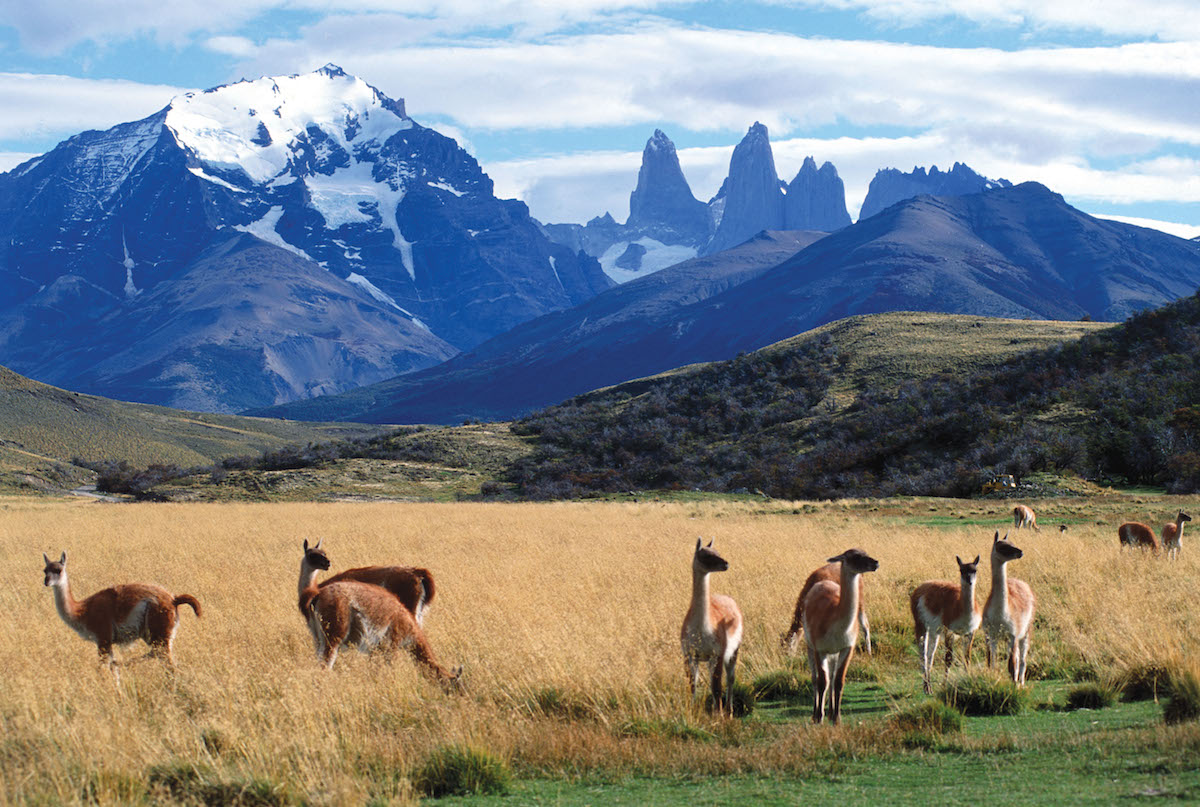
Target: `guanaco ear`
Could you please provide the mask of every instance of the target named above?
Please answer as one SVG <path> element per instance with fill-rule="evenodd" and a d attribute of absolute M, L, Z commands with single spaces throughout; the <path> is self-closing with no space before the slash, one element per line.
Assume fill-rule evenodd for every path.
<path fill-rule="evenodd" d="M 48 566 L 50 563 L 48 556 L 43 552 L 43 555 L 44 563 Z"/>
<path fill-rule="evenodd" d="M 303 548 L 306 553 L 309 549 L 309 544 L 307 539 L 304 539 Z"/>
<path fill-rule="evenodd" d="M 707 545 L 706 548 L 711 548 L 713 545 L 713 541 L 716 539 L 710 539 L 710 540 Z"/>
<path fill-rule="evenodd" d="M 993 543 L 997 543 L 999 540 L 999 534 L 997 530 L 994 535 L 994 539 Z"/>
<path fill-rule="evenodd" d="M 977 555 L 973 563 L 977 565 L 980 561 L 980 555 Z"/>
<path fill-rule="evenodd" d="M 317 549 L 320 549 L 322 545 L 323 541 L 323 537 L 322 537 L 320 538 L 319 538 L 315 547 L 313 548 Z"/>
<path fill-rule="evenodd" d="M 827 559 L 827 563 L 843 562 L 845 555 L 845 551 L 837 556 Z"/>
<path fill-rule="evenodd" d="M 60 563 L 65 566 L 65 565 L 67 561 L 67 554 L 64 550 L 61 554 Z"/>
<path fill-rule="evenodd" d="M 697 552 L 701 549 L 702 545 L 702 538 L 698 536 L 695 549 L 696 553 Z"/>
<path fill-rule="evenodd" d="M 1007 530 L 1003 540 L 1006 541 L 1007 541 L 1009 536 L 1009 532 Z"/>

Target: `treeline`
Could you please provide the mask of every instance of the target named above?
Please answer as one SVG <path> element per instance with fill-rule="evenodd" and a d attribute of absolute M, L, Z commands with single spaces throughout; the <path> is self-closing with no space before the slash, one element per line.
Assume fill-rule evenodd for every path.
<path fill-rule="evenodd" d="M 1023 354 L 994 369 L 965 376 L 942 375 L 866 393 L 842 413 L 819 406 L 839 361 L 834 345 L 819 340 L 787 355 L 755 353 L 659 384 L 633 399 L 620 392 L 570 401 L 520 420 L 514 428 L 537 438 L 536 453 L 512 467 L 509 478 L 527 498 L 559 498 L 643 488 L 693 488 L 718 491 L 759 490 L 780 498 L 834 498 L 901 494 L 956 496 L 971 495 L 994 472 L 1022 476 L 1038 470 L 1070 471 L 1093 480 L 1160 485 L 1179 493 L 1200 490 L 1200 295 L 1132 317 L 1122 325 L 1052 349 Z"/>

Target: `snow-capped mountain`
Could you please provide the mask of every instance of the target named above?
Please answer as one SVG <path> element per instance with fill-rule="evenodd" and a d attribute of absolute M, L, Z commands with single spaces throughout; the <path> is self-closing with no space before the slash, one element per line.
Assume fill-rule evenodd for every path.
<path fill-rule="evenodd" d="M 0 178 L 0 361 L 31 377 L 107 395 L 220 410 L 267 404 L 350 387 L 433 364 L 528 319 L 581 302 L 612 285 L 594 259 L 546 239 L 522 202 L 495 199 L 491 180 L 456 142 L 408 118 L 403 104 L 331 64 L 310 74 L 245 81 L 179 97 L 147 119 L 73 137 Z M 168 307 L 204 297 L 203 254 L 210 273 L 220 267 L 220 257 L 253 253 L 254 261 L 238 259 L 245 287 L 228 298 L 245 308 L 298 305 L 320 312 L 307 330 L 302 318 L 226 318 L 222 299 L 210 299 L 196 316 L 180 318 Z M 263 376 L 245 387 L 271 391 L 268 398 L 224 394 L 221 375 Z M 354 304 L 333 330 L 325 320 L 330 293 Z M 286 283 L 259 283 L 254 266 L 288 267 Z M 212 321 L 236 321 L 232 332 L 212 327 Z M 119 369 L 102 369 L 117 354 L 124 356 Z M 258 286 L 273 298 L 254 299 Z M 172 321 L 170 334 L 154 327 Z"/>

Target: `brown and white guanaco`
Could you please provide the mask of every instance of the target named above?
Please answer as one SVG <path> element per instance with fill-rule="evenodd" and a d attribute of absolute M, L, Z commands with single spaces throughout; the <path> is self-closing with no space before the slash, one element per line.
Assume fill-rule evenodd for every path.
<path fill-rule="evenodd" d="M 983 610 L 983 627 L 987 643 L 987 666 L 991 667 L 997 644 L 1001 638 L 1010 641 L 1009 672 L 1017 686 L 1024 686 L 1036 599 L 1027 582 L 1007 577 L 1007 563 L 1023 557 L 1023 552 L 1008 541 L 1008 534 L 1001 540 L 997 531 L 994 536 L 991 557 L 992 587 Z"/>
<path fill-rule="evenodd" d="M 1156 556 L 1159 552 L 1159 544 L 1152 527 L 1140 522 L 1125 522 L 1119 526 L 1118 531 L 1119 542 L 1122 550 L 1127 546 L 1149 550 Z"/>
<path fill-rule="evenodd" d="M 910 597 L 910 606 L 914 622 L 917 648 L 921 655 L 924 691 L 931 695 L 931 670 L 941 635 L 945 633 L 946 645 L 945 665 L 947 676 L 952 663 L 954 634 L 966 637 L 965 665 L 969 667 L 974 636 L 982 621 L 982 613 L 975 601 L 977 573 L 980 556 L 968 564 L 956 556 L 961 581 L 957 584 L 947 581 L 927 581 L 916 587 Z"/>
<path fill-rule="evenodd" d="M 403 646 L 429 676 L 450 690 L 460 687 L 462 667 L 448 671 L 439 664 L 415 616 L 389 591 L 377 585 L 351 580 L 343 580 L 319 587 L 315 582 L 316 572 L 330 569 L 330 560 L 321 548 L 322 538 L 312 548 L 305 539 L 298 585 L 299 607 L 308 624 L 318 657 L 327 668 L 332 669 L 341 646 L 354 647 L 363 652 L 385 650 L 393 654 Z"/>
<path fill-rule="evenodd" d="M 1020 504 L 1015 506 L 1013 510 L 1014 524 L 1014 529 L 1018 530 L 1024 527 L 1031 528 L 1037 531 L 1041 531 L 1037 525 L 1034 511 L 1027 505 Z"/>
<path fill-rule="evenodd" d="M 116 673 L 113 651 L 113 645 L 123 645 L 142 639 L 150 646 L 150 655 L 160 657 L 170 666 L 174 666 L 173 643 L 178 624 L 178 606 L 185 604 L 192 608 L 198 618 L 202 612 L 199 600 L 188 594 L 173 596 L 165 589 L 157 585 L 137 583 L 112 586 L 97 592 L 78 602 L 71 593 L 67 570 L 67 553 L 63 551 L 58 561 L 52 561 L 44 554 L 44 586 L 52 587 L 58 613 L 64 622 L 81 637 L 96 644 L 101 662 Z"/>
<path fill-rule="evenodd" d="M 808 646 L 814 696 L 813 722 L 820 723 L 824 719 L 826 697 L 832 685 L 831 721 L 836 725 L 840 722 L 840 708 L 846 672 L 857 642 L 860 583 L 860 575 L 877 570 L 879 563 L 860 549 L 850 549 L 827 561 L 841 564 L 839 582 L 823 580 L 816 583 L 805 598 L 803 619 L 806 642 Z"/>
<path fill-rule="evenodd" d="M 721 714 L 727 705 L 731 717 L 733 710 L 733 696 L 736 666 L 743 633 L 743 617 L 735 601 L 728 596 L 710 594 L 709 574 L 726 571 L 730 564 L 712 548 L 712 540 L 706 547 L 698 537 L 692 561 L 692 595 L 681 629 L 681 646 L 689 678 L 690 690 L 694 697 L 703 661 L 709 667 L 714 708 Z M 725 677 L 725 692 L 721 691 L 723 672 Z"/>
<path fill-rule="evenodd" d="M 1179 511 L 1175 521 L 1164 524 L 1162 530 L 1162 544 L 1167 553 L 1168 559 L 1175 560 L 1180 552 L 1183 533 L 1183 526 L 1185 522 L 1192 520 L 1190 516 L 1183 511 Z"/>
<path fill-rule="evenodd" d="M 783 646 L 794 652 L 803 628 L 804 603 L 808 593 L 817 582 L 824 580 L 839 582 L 841 570 L 840 563 L 828 563 L 811 572 L 806 580 L 797 599 L 792 622 L 781 640 Z M 859 599 L 858 622 L 862 634 L 866 652 L 873 655 L 869 622 L 865 606 L 865 598 L 862 588 L 862 580 L 860 576 L 859 581 Z"/>
<path fill-rule="evenodd" d="M 426 610 L 433 601 L 436 591 L 432 573 L 426 568 L 399 566 L 367 566 L 345 570 L 321 581 L 318 586 L 322 588 L 331 584 L 344 581 L 354 581 L 371 584 L 382 587 L 394 595 L 413 615 L 418 625 L 423 627 L 423 620 Z"/>

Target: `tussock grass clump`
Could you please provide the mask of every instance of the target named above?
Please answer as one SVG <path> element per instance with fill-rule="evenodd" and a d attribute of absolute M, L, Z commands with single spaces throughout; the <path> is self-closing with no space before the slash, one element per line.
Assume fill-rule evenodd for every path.
<path fill-rule="evenodd" d="M 1176 724 L 1200 718 L 1200 673 L 1195 666 L 1175 671 L 1170 678 L 1170 698 L 1163 706 L 1164 720 L 1169 724 Z"/>
<path fill-rule="evenodd" d="M 1117 681 L 1124 701 L 1128 702 L 1148 700 L 1158 700 L 1159 696 L 1168 696 L 1171 692 L 1172 672 L 1167 665 L 1157 662 L 1147 662 L 1134 665 L 1125 670 Z"/>
<path fill-rule="evenodd" d="M 433 798 L 456 795 L 502 795 L 507 793 L 511 785 L 511 773 L 507 764 L 486 750 L 467 746 L 454 745 L 436 747 L 426 762 L 414 775 L 414 784 L 417 790 Z"/>
<path fill-rule="evenodd" d="M 233 780 L 223 780 L 210 769 L 185 763 L 173 763 L 150 768 L 148 778 L 151 790 L 166 796 L 172 801 L 184 803 L 197 803 L 215 807 L 283 807 L 296 803 L 284 787 L 263 779 Z"/>
<path fill-rule="evenodd" d="M 940 735 L 962 731 L 962 713 L 941 701 L 929 699 L 897 712 L 891 716 L 891 721 L 896 728 L 908 732 L 930 733 Z"/>
<path fill-rule="evenodd" d="M 572 721 L 585 720 L 594 717 L 594 709 L 586 700 L 577 694 L 558 687 L 548 686 L 536 690 L 526 702 L 527 709 L 532 714 Z"/>
<path fill-rule="evenodd" d="M 802 676 L 793 669 L 771 670 L 756 677 L 751 684 L 751 689 L 756 700 L 764 701 L 771 700 L 781 700 L 789 702 L 800 701 L 811 701 L 813 694 L 812 682 L 808 676 Z"/>
<path fill-rule="evenodd" d="M 705 742 L 715 740 L 716 736 L 711 732 L 689 723 L 682 719 L 662 720 L 655 720 L 640 718 L 634 718 L 623 723 L 617 728 L 615 733 L 622 737 L 646 737 L 689 740 Z"/>
<path fill-rule="evenodd" d="M 1118 697 L 1117 689 L 1111 684 L 1097 681 L 1083 683 L 1071 688 L 1067 695 L 1066 710 L 1110 708 L 1116 704 Z"/>
<path fill-rule="evenodd" d="M 943 702 L 968 716 L 994 716 L 1019 714 L 1025 707 L 1028 695 L 1011 680 L 984 672 L 963 675 L 950 680 L 939 696 Z"/>
<path fill-rule="evenodd" d="M 756 696 L 751 686 L 744 683 L 738 682 L 733 686 L 732 709 L 733 717 L 745 717 L 752 713 L 756 704 Z M 711 692 L 706 696 L 705 703 L 706 709 L 714 714 L 717 710 Z"/>

